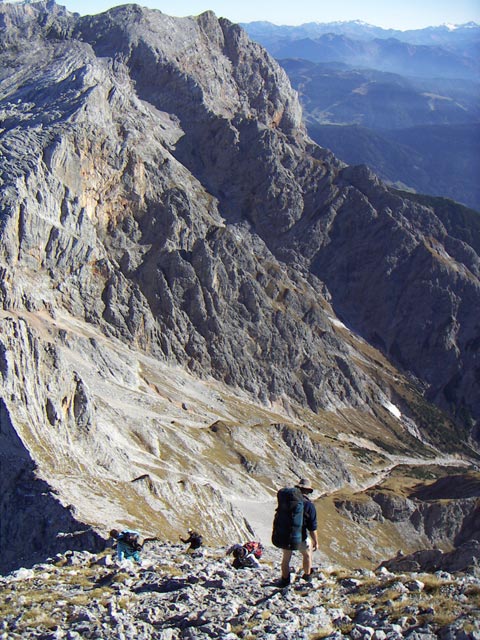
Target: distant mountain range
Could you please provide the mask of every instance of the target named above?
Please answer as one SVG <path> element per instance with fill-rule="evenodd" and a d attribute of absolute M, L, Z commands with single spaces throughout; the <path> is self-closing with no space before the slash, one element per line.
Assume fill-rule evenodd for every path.
<path fill-rule="evenodd" d="M 446 25 L 415 30 L 402 31 L 391 29 L 385 29 L 359 21 L 319 23 L 308 23 L 297 26 L 280 26 L 267 22 L 259 22 L 243 23 L 242 25 L 252 38 L 264 46 L 275 55 L 277 50 L 291 43 L 309 40 L 313 42 L 319 40 L 324 36 L 341 36 L 340 42 L 344 40 L 368 42 L 375 40 L 382 41 L 390 41 L 395 40 L 404 44 L 442 48 L 453 53 L 473 58 L 478 57 L 480 25 L 473 22 L 461 25 L 450 26 Z M 477 64 L 477 75 L 479 70 Z"/>
<path fill-rule="evenodd" d="M 324 24 L 310 23 L 296 27 L 257 23 L 244 25 L 249 34 L 278 58 L 300 96 L 309 133 L 316 142 L 330 149 L 348 164 L 366 163 L 384 180 L 421 192 L 448 197 L 480 210 L 480 193 L 477 177 L 480 173 L 480 69 L 478 62 L 480 47 L 480 26 L 474 23 L 452 27 L 444 26 L 404 32 L 384 29 L 356 21 Z"/>
<path fill-rule="evenodd" d="M 314 63 L 308 60 L 288 58 L 280 60 L 294 87 L 299 93 L 308 116 L 323 124 L 356 124 L 377 129 L 397 129 L 415 126 L 466 124 L 480 121 L 479 83 L 462 80 L 413 78 L 371 69 L 356 69 L 341 63 Z"/>
<path fill-rule="evenodd" d="M 442 26 L 409 31 L 387 30 L 357 21 L 351 22 L 309 23 L 298 26 L 279 26 L 266 22 L 256 22 L 241 24 L 251 38 L 261 44 L 277 59 L 298 58 L 317 63 L 340 62 L 358 69 L 373 69 L 412 77 L 480 80 L 480 67 L 478 63 L 480 52 L 480 26 L 474 22 L 454 27 Z"/>

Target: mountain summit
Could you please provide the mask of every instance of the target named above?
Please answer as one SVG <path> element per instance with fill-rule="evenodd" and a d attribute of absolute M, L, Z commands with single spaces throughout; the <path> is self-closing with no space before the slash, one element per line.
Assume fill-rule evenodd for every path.
<path fill-rule="evenodd" d="M 276 489 L 306 474 L 324 494 L 343 487 L 365 488 L 403 461 L 466 461 L 478 456 L 480 407 L 478 306 L 480 300 L 479 215 L 450 201 L 413 196 L 389 189 L 364 167 L 347 166 L 307 138 L 297 96 L 280 66 L 238 26 L 207 12 L 195 18 L 175 18 L 135 5 L 121 6 L 99 15 L 80 17 L 49 1 L 22 5 L 0 4 L 0 164 L 1 302 L 0 321 L 2 534 L 12 541 L 2 557 L 3 569 L 62 547 L 96 546 L 111 526 L 127 524 L 175 538 L 190 522 L 199 521 L 212 540 L 259 531 L 267 537 Z"/>

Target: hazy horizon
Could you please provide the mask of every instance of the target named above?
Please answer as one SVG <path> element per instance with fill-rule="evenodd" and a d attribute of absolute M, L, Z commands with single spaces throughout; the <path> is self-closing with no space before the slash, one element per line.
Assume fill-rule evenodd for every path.
<path fill-rule="evenodd" d="M 401 3 L 391 0 L 344 0 L 340 3 L 322 0 L 298 0 L 294 3 L 279 3 L 273 0 L 268 0 L 260 3 L 256 0 L 245 0 L 240 3 L 229 0 L 138 0 L 137 5 L 159 10 L 168 15 L 180 17 L 195 15 L 211 10 L 219 17 L 224 17 L 232 21 L 245 23 L 261 21 L 272 23 L 279 26 L 296 26 L 312 22 L 320 23 L 358 21 L 386 29 L 407 30 L 424 28 L 429 26 L 460 25 L 472 22 L 480 23 L 480 2 L 476 0 L 458 0 L 454 3 L 449 0 L 405 0 Z M 134 4 L 120 0 L 56 0 L 57 4 L 64 6 L 70 11 L 83 15 L 100 13 L 110 8 L 124 4 Z"/>

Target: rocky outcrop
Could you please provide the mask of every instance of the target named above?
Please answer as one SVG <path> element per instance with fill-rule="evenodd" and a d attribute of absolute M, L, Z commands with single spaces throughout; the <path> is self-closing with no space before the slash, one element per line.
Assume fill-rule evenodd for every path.
<path fill-rule="evenodd" d="M 422 205 L 388 191 L 363 169 L 344 168 L 333 156 L 309 142 L 302 127 L 299 103 L 282 69 L 238 27 L 207 13 L 195 19 L 177 19 L 134 6 L 119 7 L 106 14 L 82 18 L 72 16 L 56 5 L 37 3 L 29 7 L 4 5 L 4 42 L 14 48 L 28 35 L 35 47 L 37 63 L 31 64 L 30 52 L 15 60 L 18 71 L 5 99 L 4 157 L 10 168 L 4 176 L 4 260 L 21 255 L 21 265 L 42 266 L 53 283 L 62 283 L 78 313 L 153 352 L 271 399 L 284 394 L 317 410 L 331 405 L 330 386 L 337 398 L 345 393 L 349 403 L 371 396 L 359 370 L 338 346 L 326 343 L 324 289 L 313 273 L 328 284 L 337 312 L 399 365 L 428 383 L 430 397 L 455 415 L 470 430 L 478 419 L 474 356 L 475 324 L 469 312 L 478 296 L 479 259 L 466 238 L 445 229 L 439 207 Z M 29 159 L 18 142 L 28 131 Z M 295 368 L 305 372 L 305 384 L 291 373 Z M 252 241 L 255 252 L 247 254 L 241 248 Z M 17 220 L 25 231 L 16 239 Z M 241 353 L 254 355 L 253 362 L 246 362 Z M 331 353 L 337 362 L 321 364 Z M 30 158 L 43 158 L 37 168 Z M 362 233 L 348 233 L 356 224 Z"/>
<path fill-rule="evenodd" d="M 430 572 L 443 571 L 452 572 L 467 571 L 473 567 L 479 566 L 480 562 L 480 542 L 473 540 L 463 544 L 451 551 L 447 552 L 443 552 L 439 549 L 432 549 L 419 551 L 405 556 L 401 554 L 390 560 L 385 561 L 380 565 L 391 571 L 398 572 Z"/>
<path fill-rule="evenodd" d="M 321 283 L 281 266 L 262 241 L 243 225 L 231 227 L 224 223 L 230 209 L 239 218 L 230 196 L 228 207 L 212 197 L 209 182 L 189 162 L 208 150 L 214 135 L 210 127 L 222 126 L 231 132 L 227 145 L 222 128 L 214 144 L 226 154 L 236 154 L 236 168 L 228 158 L 218 159 L 221 166 L 232 166 L 235 182 L 248 180 L 238 162 L 247 167 L 250 161 L 234 141 L 241 133 L 233 126 L 236 117 L 251 131 L 252 143 L 262 146 L 264 136 L 284 139 L 300 121 L 298 103 L 282 71 L 236 27 L 220 23 L 211 16 L 178 22 L 161 14 L 131 7 L 113 11 L 110 16 L 71 21 L 76 35 L 66 41 L 34 41 L 42 52 L 40 69 L 24 68 L 18 95 L 39 115 L 31 152 L 44 160 L 34 171 L 28 169 L 20 146 L 17 157 L 9 148 L 8 140 L 21 134 L 21 124 L 6 120 L 5 159 L 17 167 L 5 177 L 11 183 L 5 203 L 4 260 L 9 265 L 17 254 L 21 256 L 19 267 L 38 269 L 47 275 L 44 286 L 56 292 L 52 307 L 65 306 L 111 334 L 135 343 L 159 357 L 188 366 L 196 373 L 212 376 L 252 392 L 263 400 L 274 400 L 284 394 L 315 409 L 338 404 L 336 387 L 344 385 L 348 403 L 358 401 L 349 377 L 365 378 L 360 370 L 339 377 L 336 358 L 345 359 L 345 348 L 338 337 L 333 352 L 318 335 L 327 324 Z M 62 55 L 68 42 L 70 63 L 77 71 L 71 92 L 66 84 L 50 83 L 51 73 L 71 73 Z M 224 65 L 211 83 L 211 68 L 203 71 L 211 46 L 216 47 Z M 23 289 L 27 277 L 12 282 L 18 293 L 4 291 L 5 307 L 13 295 L 31 297 L 30 305 L 43 306 Z M 195 42 L 190 54 L 174 63 L 184 29 Z M 264 60 L 255 77 L 261 92 L 250 79 L 252 58 Z M 209 159 L 195 161 L 212 175 L 219 173 Z M 265 176 L 272 162 L 257 157 L 254 152 Z M 39 75 L 49 88 L 42 94 L 36 91 Z M 308 367 L 308 381 L 294 373 L 303 366 Z M 283 117 L 271 127 L 281 101 Z M 198 96 L 193 100 L 188 92 L 194 82 Z M 322 371 L 308 363 L 326 361 Z M 20 237 L 15 234 L 19 225 L 26 227 Z M 290 206 L 285 202 L 285 215 L 291 216 Z M 244 251 L 252 241 L 254 252 Z M 273 148 L 270 161 L 276 162 Z M 34 7 L 42 15 L 41 4 Z"/>
<path fill-rule="evenodd" d="M 390 191 L 362 168 L 348 168 L 305 136 L 297 97 L 280 67 L 238 27 L 210 13 L 179 19 L 133 5 L 81 18 L 50 2 L 1 4 L 0 259 L 0 372 L 2 383 L 1 432 L 16 433 L 39 477 L 101 535 L 115 524 L 137 525 L 172 537 L 200 516 L 212 539 L 250 533 L 254 524 L 268 530 L 277 487 L 303 476 L 312 477 L 321 491 L 362 482 L 395 455 L 434 456 L 438 449 L 474 456 L 470 441 L 478 416 L 476 325 L 470 311 L 479 302 L 478 257 L 468 230 L 454 222 L 455 204 L 421 202 Z M 27 519 L 17 522 L 16 554 L 25 558 Z M 2 522 L 18 519 L 15 501 L 4 497 Z M 9 465 L 4 479 L 8 487 L 15 480 Z M 227 428 L 210 430 L 220 420 Z"/>
<path fill-rule="evenodd" d="M 450 548 L 471 542 L 479 542 L 479 531 L 476 527 L 480 514 L 480 486 L 478 473 L 467 473 L 454 476 L 450 475 L 430 483 L 420 483 L 406 495 L 404 491 L 395 492 L 388 487 L 378 486 L 349 498 L 339 498 L 335 500 L 335 507 L 353 521 L 367 525 L 373 521 L 385 521 L 392 524 L 405 536 L 405 540 L 413 539 L 416 531 L 418 538 L 435 547 Z"/>
<path fill-rule="evenodd" d="M 357 207 L 342 206 L 341 213 L 330 226 L 328 246 L 314 257 L 313 270 L 327 285 L 332 292 L 335 308 L 373 344 L 377 345 L 399 366 L 410 371 L 428 384 L 427 397 L 443 409 L 463 417 L 463 424 L 474 427 L 477 419 L 476 342 L 478 327 L 471 313 L 471 300 L 478 296 L 479 258 L 475 248 L 478 230 L 470 241 L 456 229 L 450 227 L 445 216 L 446 204 L 439 200 L 425 198 L 420 209 L 416 200 L 381 187 L 383 195 L 378 192 L 378 180 L 364 168 L 347 168 L 341 175 L 354 189 Z M 478 229 L 476 213 L 458 207 L 458 216 L 471 220 L 472 229 Z M 456 282 L 464 281 L 460 298 L 447 284 L 452 278 Z M 396 238 L 388 245 L 376 240 L 386 237 Z M 373 193 L 380 200 L 372 202 Z M 370 249 L 376 244 L 375 253 Z"/>

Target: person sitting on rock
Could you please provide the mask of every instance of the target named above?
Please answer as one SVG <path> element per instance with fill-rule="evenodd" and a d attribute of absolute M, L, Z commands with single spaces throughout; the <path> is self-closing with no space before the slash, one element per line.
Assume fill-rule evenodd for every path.
<path fill-rule="evenodd" d="M 231 546 L 226 553 L 228 555 L 232 555 L 234 559 L 232 564 L 234 568 L 238 569 L 245 568 L 260 568 L 260 563 L 258 557 L 258 553 L 256 554 L 254 548 L 247 546 L 251 543 L 246 543 L 244 546 L 237 543 Z"/>
<path fill-rule="evenodd" d="M 190 528 L 187 530 L 188 535 L 188 539 L 183 539 L 180 535 L 179 537 L 182 542 L 190 545 L 186 552 L 197 550 L 201 547 L 203 543 L 203 539 L 201 535 L 195 531 Z"/>

